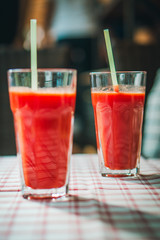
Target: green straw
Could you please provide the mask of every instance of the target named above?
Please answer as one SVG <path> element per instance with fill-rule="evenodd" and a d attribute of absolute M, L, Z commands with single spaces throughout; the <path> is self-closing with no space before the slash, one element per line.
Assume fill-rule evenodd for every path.
<path fill-rule="evenodd" d="M 107 50 L 109 63 L 111 74 L 113 86 L 118 86 L 117 78 L 116 73 L 115 65 L 113 55 L 111 44 L 110 38 L 109 31 L 108 29 L 105 29 L 104 32 L 105 41 Z"/>
<path fill-rule="evenodd" d="M 32 90 L 37 90 L 37 32 L 36 25 L 37 21 L 36 19 L 32 19 L 30 20 L 30 24 L 31 40 L 31 84 Z"/>

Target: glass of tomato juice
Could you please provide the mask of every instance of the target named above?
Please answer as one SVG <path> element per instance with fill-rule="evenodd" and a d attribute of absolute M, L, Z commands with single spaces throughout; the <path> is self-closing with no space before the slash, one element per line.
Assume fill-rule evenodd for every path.
<path fill-rule="evenodd" d="M 17 152 L 17 156 L 19 160 L 20 168 L 20 175 L 22 187 L 22 196 L 29 199 L 34 198 L 58 198 L 67 195 L 68 191 L 70 164 L 70 160 L 72 151 L 74 115 L 76 96 L 76 87 L 77 75 L 76 70 L 70 69 L 38 69 L 37 74 L 38 82 L 38 86 L 36 90 L 31 89 L 31 69 L 9 69 L 8 74 L 9 91 L 10 105 L 14 119 Z"/>
<path fill-rule="evenodd" d="M 90 73 L 91 87 L 91 96 L 94 113 L 98 155 L 101 175 L 114 177 L 121 176 L 123 177 L 128 176 L 135 176 L 139 173 L 141 148 L 143 115 L 145 98 L 145 90 L 146 72 L 138 71 L 126 71 L 122 72 L 116 72 L 118 86 L 113 86 L 111 72 L 94 72 Z"/>

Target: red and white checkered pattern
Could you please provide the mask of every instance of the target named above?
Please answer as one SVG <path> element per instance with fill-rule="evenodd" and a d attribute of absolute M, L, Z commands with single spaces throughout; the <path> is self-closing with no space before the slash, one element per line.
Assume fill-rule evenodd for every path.
<path fill-rule="evenodd" d="M 0 157 L 0 240 L 85 240 L 108 240 L 112 239 L 119 240 L 133 240 L 137 239 L 141 240 L 160 239 L 160 160 L 141 160 L 141 176 L 137 178 L 103 178 L 98 172 L 98 159 L 97 155 L 72 155 L 72 165 L 70 181 L 70 196 L 67 200 L 59 201 L 35 201 L 23 199 L 21 195 L 19 179 L 18 165 L 15 157 Z"/>

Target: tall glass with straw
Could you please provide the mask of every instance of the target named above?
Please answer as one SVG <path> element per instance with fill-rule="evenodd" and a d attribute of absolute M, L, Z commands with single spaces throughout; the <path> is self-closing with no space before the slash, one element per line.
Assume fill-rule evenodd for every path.
<path fill-rule="evenodd" d="M 22 192 L 23 197 L 30 199 L 57 198 L 65 197 L 68 195 L 69 183 L 70 160 L 72 151 L 74 114 L 76 97 L 76 70 L 70 69 L 37 69 L 37 57 L 36 34 L 36 21 L 32 19 L 31 24 L 31 69 L 9 69 L 8 74 L 10 105 L 14 118 L 17 152 L 17 156 L 19 161 Z"/>
<path fill-rule="evenodd" d="M 104 32 L 109 62 L 110 71 L 102 72 L 90 72 L 91 86 L 91 94 L 94 113 L 98 156 L 99 160 L 100 172 L 103 177 L 119 177 L 135 176 L 139 173 L 140 169 L 141 139 L 142 141 L 142 128 L 145 94 L 145 88 L 146 72 L 142 71 L 116 71 L 114 61 L 108 29 L 104 31 Z"/>

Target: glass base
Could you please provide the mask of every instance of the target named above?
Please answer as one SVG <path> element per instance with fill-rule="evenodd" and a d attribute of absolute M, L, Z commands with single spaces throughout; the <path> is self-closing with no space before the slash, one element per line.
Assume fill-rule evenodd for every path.
<path fill-rule="evenodd" d="M 103 166 L 103 167 L 100 168 L 100 172 L 103 177 L 130 177 L 134 176 L 134 177 L 138 175 L 139 173 L 139 168 L 137 167 L 133 169 L 117 170 L 112 170 L 108 168 Z"/>
<path fill-rule="evenodd" d="M 29 187 L 23 186 L 22 189 L 22 194 L 25 199 L 40 199 L 38 200 L 47 199 L 54 199 L 65 198 L 68 194 L 68 184 L 60 188 L 44 189 L 33 189 Z"/>
<path fill-rule="evenodd" d="M 102 177 L 135 177 L 139 174 L 140 170 L 140 157 L 138 157 L 136 162 L 135 165 L 136 167 L 132 169 L 123 169 L 119 170 L 117 169 L 113 170 L 109 168 L 104 165 L 104 161 L 102 152 L 101 148 L 99 149 L 98 150 L 98 155 L 99 165 L 100 173 Z"/>

